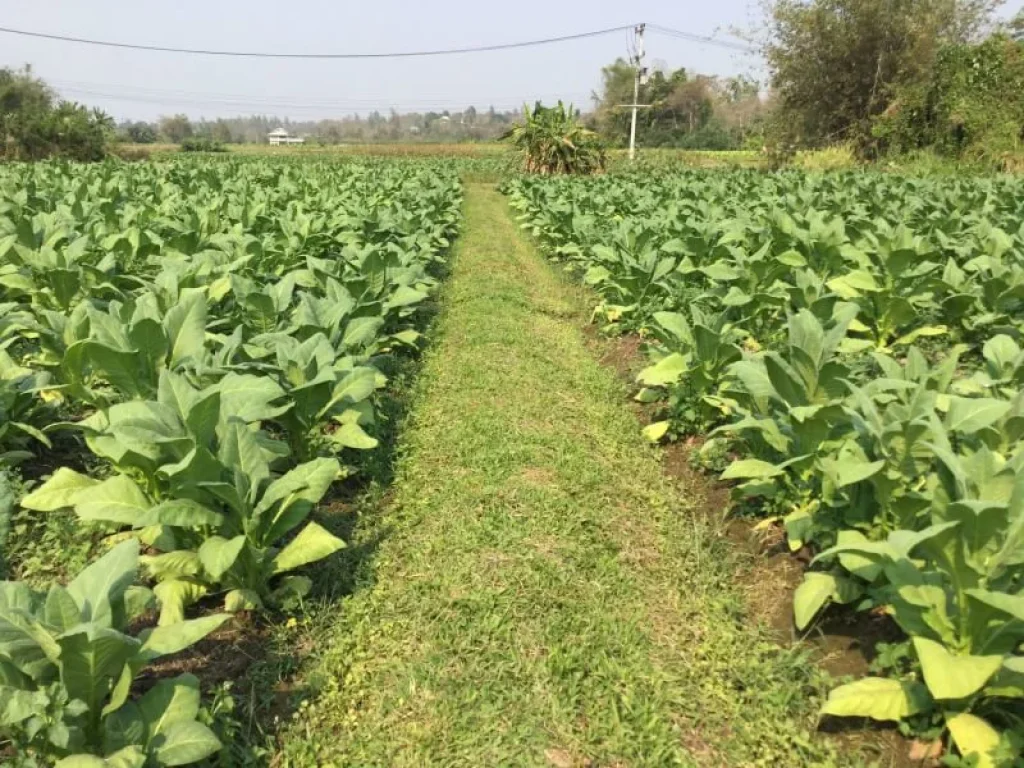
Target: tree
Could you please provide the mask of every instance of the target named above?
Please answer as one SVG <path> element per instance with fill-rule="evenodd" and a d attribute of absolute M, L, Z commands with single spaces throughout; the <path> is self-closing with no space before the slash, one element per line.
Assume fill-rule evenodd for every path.
<path fill-rule="evenodd" d="M 193 136 L 193 128 L 187 116 L 183 114 L 177 114 L 173 116 L 165 116 L 160 118 L 159 125 L 160 134 L 168 141 L 172 143 L 180 143 L 185 139 Z"/>
<path fill-rule="evenodd" d="M 120 138 L 125 141 L 138 144 L 146 144 L 155 143 L 158 139 L 156 128 L 152 125 L 146 122 L 141 121 L 137 122 L 126 121 L 120 125 L 118 130 Z"/>
<path fill-rule="evenodd" d="M 1006 25 L 1006 32 L 1015 42 L 1024 42 L 1024 9 L 1021 9 Z"/>
<path fill-rule="evenodd" d="M 764 49 L 771 73 L 771 85 L 778 99 L 774 135 L 785 144 L 817 146 L 850 139 L 867 155 L 876 150 L 872 137 L 872 120 L 886 109 L 901 84 L 921 79 L 931 71 L 941 46 L 973 40 L 990 18 L 996 0 L 768 0 L 768 40 Z"/>
<path fill-rule="evenodd" d="M 210 137 L 213 141 L 221 143 L 230 143 L 234 140 L 232 131 L 229 123 L 223 119 L 219 119 L 210 126 Z"/>
<path fill-rule="evenodd" d="M 104 157 L 114 130 L 113 121 L 101 111 L 89 109 L 79 104 L 58 99 L 43 81 L 33 76 L 29 68 L 19 71 L 0 69 L 0 157 L 19 160 L 35 160 L 54 155 L 80 161 L 95 161 Z"/>
<path fill-rule="evenodd" d="M 594 127 L 608 140 L 620 145 L 624 143 L 629 132 L 630 119 L 628 111 L 621 109 L 619 105 L 632 103 L 635 71 L 631 64 L 624 59 L 620 58 L 602 69 L 602 87 L 600 93 L 593 93 L 591 98 L 595 103 Z"/>

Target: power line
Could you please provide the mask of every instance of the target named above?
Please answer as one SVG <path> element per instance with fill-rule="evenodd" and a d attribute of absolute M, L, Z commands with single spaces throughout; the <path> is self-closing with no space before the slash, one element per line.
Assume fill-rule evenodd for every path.
<path fill-rule="evenodd" d="M 284 53 L 229 51 L 184 48 L 105 41 L 0 27 L 0 32 L 14 35 L 112 48 L 197 55 L 237 57 L 298 59 L 371 59 L 421 57 L 487 52 L 543 45 L 595 37 L 632 29 L 636 25 L 622 25 L 593 31 L 520 42 L 458 48 L 380 53 Z"/>
<path fill-rule="evenodd" d="M 349 97 L 340 100 L 300 97 L 299 101 L 293 96 L 250 96 L 234 93 L 199 92 L 190 90 L 153 88 L 148 86 L 53 79 L 47 82 L 63 93 L 70 93 L 129 101 L 161 101 L 216 105 L 260 105 L 272 107 L 324 108 L 344 110 L 389 107 L 393 104 L 384 99 Z M 509 95 L 467 96 L 433 96 L 402 101 L 402 107 L 450 107 L 468 104 L 485 105 L 514 104 L 518 106 L 538 98 L 588 99 L 588 93 L 565 91 L 533 94 L 527 99 Z"/>
<path fill-rule="evenodd" d="M 743 43 L 730 41 L 706 36 L 699 35 L 657 25 L 648 25 L 648 30 L 668 36 L 708 45 L 749 53 L 756 53 L 757 49 L 752 46 Z"/>
<path fill-rule="evenodd" d="M 312 103 L 274 102 L 240 99 L 202 99 L 183 97 L 122 93 L 75 88 L 59 88 L 60 93 L 76 97 L 87 97 L 134 103 L 232 110 L 257 113 L 272 110 L 323 114 L 327 112 L 344 113 L 389 110 L 397 104 L 382 101 L 354 103 Z M 404 111 L 437 111 L 443 109 L 459 111 L 464 108 L 459 101 L 453 99 L 448 101 L 402 103 L 397 105 Z M 489 100 L 479 102 L 479 106 L 505 110 L 516 109 L 533 99 L 507 100 Z"/>

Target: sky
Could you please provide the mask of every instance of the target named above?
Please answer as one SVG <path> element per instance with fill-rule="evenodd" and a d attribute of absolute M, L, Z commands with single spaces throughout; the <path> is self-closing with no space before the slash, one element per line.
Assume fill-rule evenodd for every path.
<path fill-rule="evenodd" d="M 356 60 L 295 60 L 217 57 L 115 49 L 0 34 L 0 67 L 29 65 L 65 97 L 102 108 L 118 119 L 154 119 L 161 115 L 183 112 L 192 118 L 260 114 L 309 120 L 395 108 L 401 111 L 457 111 L 466 107 L 512 109 L 537 99 L 549 102 L 561 98 L 587 108 L 591 92 L 600 85 L 600 68 L 627 53 L 628 33 L 624 31 L 593 38 L 515 50 L 423 58 Z M 108 41 L 183 48 L 291 53 L 375 53 L 510 43 L 598 30 L 641 22 L 736 42 L 730 31 L 754 29 L 761 17 L 757 0 L 611 2 L 607 0 L 518 0 L 514 4 L 479 0 L 360 0 L 179 0 L 173 4 L 121 0 L 0 0 L 0 27 Z M 646 40 L 649 64 L 723 76 L 747 74 L 763 80 L 766 73 L 756 56 L 649 31 Z M 1008 18 L 1024 4 L 1024 0 L 1010 0 L 999 14 Z"/>
<path fill-rule="evenodd" d="M 423 58 L 334 61 L 231 58 L 114 49 L 0 34 L 0 67 L 29 65 L 65 97 L 105 109 L 117 119 L 151 119 L 182 111 L 194 119 L 258 113 L 311 120 L 395 108 L 401 111 L 460 110 L 466 107 L 512 109 L 526 101 L 566 99 L 587 108 L 591 91 L 600 85 L 600 68 L 627 53 L 628 33 L 624 31 L 588 39 L 515 50 Z M 299 53 L 366 53 L 462 47 L 517 42 L 647 22 L 700 35 L 729 37 L 730 28 L 748 28 L 757 16 L 751 0 L 723 0 L 713 3 L 666 0 L 632 3 L 597 0 L 522 0 L 512 3 L 460 0 L 361 0 L 180 0 L 174 3 L 128 2 L 121 0 L 0 0 L 0 27 L 116 42 L 188 48 Z M 743 53 L 647 32 L 648 62 L 718 75 L 759 74 L 759 60 Z"/>

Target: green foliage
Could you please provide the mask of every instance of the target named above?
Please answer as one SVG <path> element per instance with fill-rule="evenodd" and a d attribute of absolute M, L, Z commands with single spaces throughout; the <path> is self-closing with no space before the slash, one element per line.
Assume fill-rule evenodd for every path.
<path fill-rule="evenodd" d="M 292 605 L 308 591 L 309 581 L 292 572 L 341 549 L 342 542 L 307 517 L 335 481 L 351 472 L 338 459 L 375 448 L 375 393 L 388 382 L 378 368 L 390 355 L 415 346 L 422 308 L 437 280 L 430 274 L 453 235 L 460 199 L 455 175 L 416 168 L 241 162 L 210 166 L 179 161 L 165 166 L 19 167 L 7 171 L 11 179 L 33 180 L 36 199 L 13 193 L 0 220 L 0 285 L 9 301 L 9 346 L 20 362 L 0 351 L 0 373 L 13 381 L 4 427 L 20 439 L 49 443 L 48 434 L 69 429 L 80 434 L 105 471 L 102 481 L 62 466 L 21 502 L 23 508 L 49 515 L 71 507 L 83 524 L 134 531 L 154 552 L 145 562 L 163 603 L 162 623 L 180 620 L 187 606 L 209 592 L 221 594 L 229 611 Z M 59 424 L 40 391 L 73 413 L 87 407 L 90 415 Z M 73 211 L 37 212 L 61 198 L 65 188 L 80 196 Z M 130 181 L 138 192 L 112 206 L 104 194 Z"/>
<path fill-rule="evenodd" d="M 377 400 L 394 356 L 414 348 L 441 262 L 458 225 L 461 196 L 455 172 L 435 166 L 178 160 L 155 165 L 11 165 L 0 168 L 0 345 L 0 443 L 6 463 L 84 441 L 90 474 L 60 465 L 9 514 L 14 491 L 0 484 L 0 537 L 12 520 L 4 567 L 21 580 L 0 583 L 0 740 L 15 746 L 18 760 L 73 766 L 180 765 L 204 760 L 221 747 L 210 725 L 230 735 L 230 718 L 200 711 L 198 681 L 187 675 L 133 692 L 133 681 L 152 659 L 178 652 L 216 628 L 229 614 L 186 620 L 186 610 L 202 596 L 217 594 L 229 612 L 295 607 L 312 585 L 297 571 L 338 551 L 345 544 L 309 517 L 337 481 L 355 470 L 343 462 L 376 447 Z M 49 584 L 86 561 L 104 537 L 122 542 L 79 573 L 69 586 L 36 593 L 30 585 Z M 155 588 L 133 587 L 138 569 Z M 159 601 L 159 625 L 136 632 L 149 624 Z"/>
<path fill-rule="evenodd" d="M 16 491 L 9 472 L 0 471 L 0 576 L 6 576 L 8 569 L 7 563 L 8 541 L 12 525 L 13 513 L 17 500 L 15 495 Z"/>
<path fill-rule="evenodd" d="M 156 142 L 158 135 L 155 127 L 148 123 L 140 121 L 137 122 L 127 121 L 118 126 L 118 135 L 121 140 L 139 144 L 150 144 Z"/>
<path fill-rule="evenodd" d="M 180 144 L 180 151 L 185 152 L 228 152 L 227 148 L 221 141 L 210 138 L 202 137 L 189 137 L 183 139 Z"/>
<path fill-rule="evenodd" d="M 939 51 L 934 67 L 921 78 L 899 89 L 891 105 L 875 122 L 873 133 L 895 152 L 904 152 L 928 146 L 943 155 L 996 163 L 1020 150 L 1024 111 L 1024 51 L 1022 43 L 996 35 L 977 45 L 957 45 L 944 47 Z"/>
<path fill-rule="evenodd" d="M 75 103 L 56 99 L 44 82 L 32 76 L 30 70 L 15 71 L 0 68 L 0 157 L 15 160 L 34 160 L 54 156 L 81 161 L 97 161 L 105 156 L 108 142 L 113 132 L 113 120 L 99 110 L 92 110 Z"/>
<path fill-rule="evenodd" d="M 640 374 L 640 400 L 666 406 L 646 432 L 654 440 L 712 429 L 708 453 L 727 451 L 735 457 L 720 477 L 732 483 L 737 506 L 770 515 L 784 528 L 790 548 L 818 553 L 794 599 L 795 624 L 804 631 L 829 604 L 886 612 L 911 639 L 910 665 L 893 678 L 868 678 L 837 689 L 824 707 L 825 714 L 944 723 L 962 755 L 1014 754 L 1024 715 L 1024 687 L 1020 686 L 1024 568 L 1024 390 L 1024 312 L 1024 248 L 1019 213 L 1021 182 L 1007 178 L 922 180 L 867 174 L 714 174 L 687 172 L 646 178 L 618 177 L 593 180 L 520 178 L 508 185 L 513 204 L 553 256 L 576 264 L 603 297 L 597 313 L 617 326 L 639 330 L 649 341 L 651 365 Z"/>
<path fill-rule="evenodd" d="M 590 174 L 603 170 L 605 163 L 604 150 L 595 134 L 584 127 L 579 121 L 574 108 L 559 101 L 555 107 L 544 107 L 537 101 L 532 111 L 524 105 L 521 121 L 512 127 L 507 137 L 523 157 L 524 167 L 528 173 L 553 174 Z"/>
<path fill-rule="evenodd" d="M 894 3 L 889 0 L 779 0 L 768 5 L 768 36 L 765 52 L 772 73 L 771 84 L 776 98 L 770 131 L 770 143 L 787 147 L 822 147 L 838 141 L 852 142 L 861 154 L 876 155 L 881 148 L 872 133 L 873 120 L 885 112 L 904 86 L 926 80 L 934 69 L 943 45 L 968 43 L 987 22 L 994 4 L 986 0 L 906 0 Z"/>
<path fill-rule="evenodd" d="M 144 630 L 134 637 L 128 627 L 150 607 L 154 598 L 149 591 L 133 585 L 138 565 L 138 542 L 130 540 L 120 544 L 79 574 L 66 588 L 54 584 L 46 593 L 36 593 L 20 582 L 0 582 L 0 691 L 5 705 L 0 714 L 0 733 L 24 754 L 60 758 L 59 765 L 181 765 L 197 762 L 221 748 L 212 731 L 196 720 L 199 710 L 198 681 L 189 675 L 161 681 L 136 701 L 128 699 L 132 681 L 152 660 L 184 650 L 214 630 L 228 617 L 216 615 Z"/>
<path fill-rule="evenodd" d="M 719 78 L 693 74 L 684 69 L 672 71 L 655 70 L 640 88 L 639 101 L 650 106 L 639 111 L 637 127 L 639 144 L 644 147 L 675 147 L 687 149 L 718 150 L 738 149 L 748 138 L 759 134 L 766 108 L 759 96 L 757 83 L 745 77 Z M 603 139 L 613 146 L 627 146 L 632 112 L 621 105 L 633 103 L 635 68 L 622 58 L 602 69 L 603 86 L 592 120 Z M 754 147 L 759 149 L 763 141 L 757 140 Z"/>

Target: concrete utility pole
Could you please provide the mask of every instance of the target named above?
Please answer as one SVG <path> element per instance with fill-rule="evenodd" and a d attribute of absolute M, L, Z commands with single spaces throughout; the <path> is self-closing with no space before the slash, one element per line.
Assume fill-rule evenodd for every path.
<path fill-rule="evenodd" d="M 635 148 L 638 108 L 645 106 L 638 103 L 640 86 L 647 83 L 647 71 L 643 63 L 645 55 L 644 38 L 645 24 L 639 24 L 634 29 L 636 45 L 633 63 L 635 68 L 634 89 L 634 96 L 632 106 L 632 111 L 629 148 L 629 162 L 635 162 Z"/>

